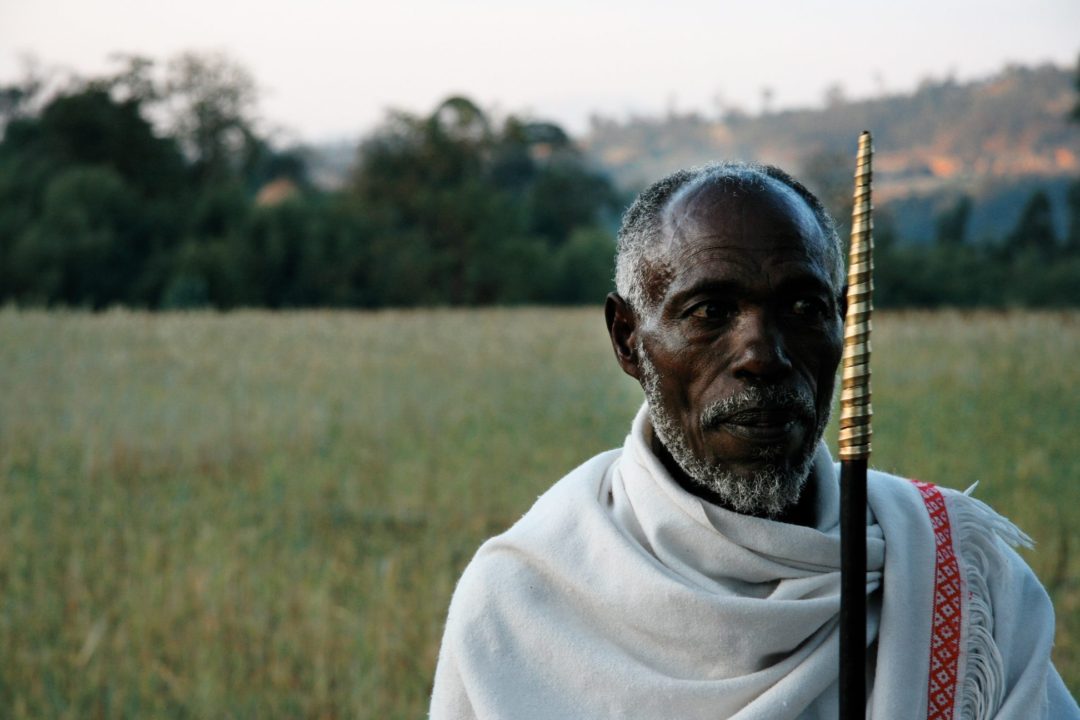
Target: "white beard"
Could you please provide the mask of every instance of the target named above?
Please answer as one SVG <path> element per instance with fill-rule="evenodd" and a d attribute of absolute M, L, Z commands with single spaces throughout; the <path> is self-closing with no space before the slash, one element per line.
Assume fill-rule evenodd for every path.
<path fill-rule="evenodd" d="M 780 448 L 764 448 L 760 456 L 767 461 L 760 469 L 747 473 L 738 473 L 721 464 L 706 462 L 691 450 L 682 427 L 676 422 L 664 404 L 659 391 L 659 375 L 644 349 L 638 347 L 642 376 L 642 384 L 649 407 L 650 420 L 656 435 L 678 465 L 694 483 L 719 497 L 728 508 L 740 513 L 764 517 L 775 517 L 798 501 L 810 473 L 817 445 L 828 422 L 828 413 L 817 421 L 816 428 L 790 465 L 779 461 Z M 812 414 L 814 410 L 812 399 L 788 390 L 751 387 L 742 393 L 706 408 L 700 421 L 706 426 L 709 418 L 724 415 L 741 406 L 780 401 L 795 403 Z"/>

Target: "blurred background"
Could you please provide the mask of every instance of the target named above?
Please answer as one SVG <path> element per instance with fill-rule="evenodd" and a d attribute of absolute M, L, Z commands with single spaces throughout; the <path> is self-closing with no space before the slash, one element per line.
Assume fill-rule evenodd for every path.
<path fill-rule="evenodd" d="M 1026 555 L 1055 601 L 1059 623 L 1055 660 L 1072 691 L 1080 690 L 1080 460 L 1076 445 L 1080 295 L 1080 6 L 1070 0 L 884 4 L 772 2 L 765 8 L 718 2 L 370 3 L 199 1 L 173 4 L 44 0 L 0 5 L 0 588 L 0 717 L 423 717 L 447 602 L 457 576 L 481 540 L 509 526 L 549 484 L 592 454 L 622 443 L 641 393 L 612 363 L 599 307 L 610 287 L 619 215 L 643 185 L 676 168 L 733 158 L 780 164 L 818 193 L 847 232 L 856 135 L 870 128 L 876 141 L 875 465 L 961 489 L 980 479 L 979 493 L 1036 537 L 1038 549 Z"/>

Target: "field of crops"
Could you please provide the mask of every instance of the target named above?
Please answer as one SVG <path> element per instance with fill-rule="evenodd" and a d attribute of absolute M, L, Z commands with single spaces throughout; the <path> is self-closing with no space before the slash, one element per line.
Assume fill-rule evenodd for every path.
<path fill-rule="evenodd" d="M 511 524 L 549 484 L 590 455 L 621 443 L 641 396 L 612 360 L 599 309 L 355 313 L 99 314 L 0 311 L 0 716 L 15 718 L 417 718 L 424 715 L 445 611 L 456 577 L 482 539 Z M 1059 617 L 1055 659 L 1072 692 L 1080 691 L 1080 313 L 1064 314 L 897 314 L 875 320 L 875 465 L 958 488 L 981 481 L 977 495 L 1007 513 L 1039 542 L 1026 556 L 1052 594 Z"/>

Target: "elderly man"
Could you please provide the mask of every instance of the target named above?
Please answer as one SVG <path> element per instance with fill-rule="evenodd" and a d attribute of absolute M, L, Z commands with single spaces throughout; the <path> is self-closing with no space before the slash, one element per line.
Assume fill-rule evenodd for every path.
<path fill-rule="evenodd" d="M 832 222 L 818 200 L 793 178 L 773 167 L 725 164 L 672 174 L 645 190 L 626 213 L 619 235 L 616 292 L 608 297 L 605 312 L 616 360 L 643 388 L 646 400 L 622 449 L 598 455 L 555 484 L 513 528 L 484 544 L 461 578 L 450 609 L 433 690 L 431 718 L 836 718 L 838 701 L 839 505 L 837 470 L 821 438 L 827 422 L 841 349 L 843 306 L 841 249 Z M 1027 538 L 984 504 L 965 495 L 871 471 L 866 522 L 868 565 L 868 715 L 882 719 L 1078 718 L 1080 712 L 1050 662 L 1054 612 L 1039 582 L 1011 548 Z"/>

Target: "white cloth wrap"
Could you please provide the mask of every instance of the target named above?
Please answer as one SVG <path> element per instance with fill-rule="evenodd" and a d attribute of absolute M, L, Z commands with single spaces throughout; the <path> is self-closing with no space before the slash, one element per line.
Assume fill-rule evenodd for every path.
<path fill-rule="evenodd" d="M 839 573 L 839 493 L 836 467 L 823 444 L 818 450 L 812 475 L 816 496 L 816 526 L 805 527 L 736 514 L 698 499 L 677 485 L 650 449 L 651 429 L 643 408 L 623 449 L 606 452 L 586 462 L 551 488 L 513 528 L 485 543 L 462 575 L 451 604 L 434 684 L 430 718 L 538 719 L 543 718 L 727 718 L 776 720 L 837 717 Z M 934 536 L 921 496 L 911 482 L 871 470 L 867 513 L 869 685 L 868 712 L 873 719 L 909 720 L 926 717 L 935 556 Z M 985 583 L 996 622 L 992 630 L 1004 678 L 999 699 L 983 702 L 979 715 L 1004 718 L 1080 718 L 1049 658 L 1054 624 L 1051 603 L 1033 574 L 1011 549 L 996 538 Z M 945 490 L 948 504 L 978 501 Z"/>

